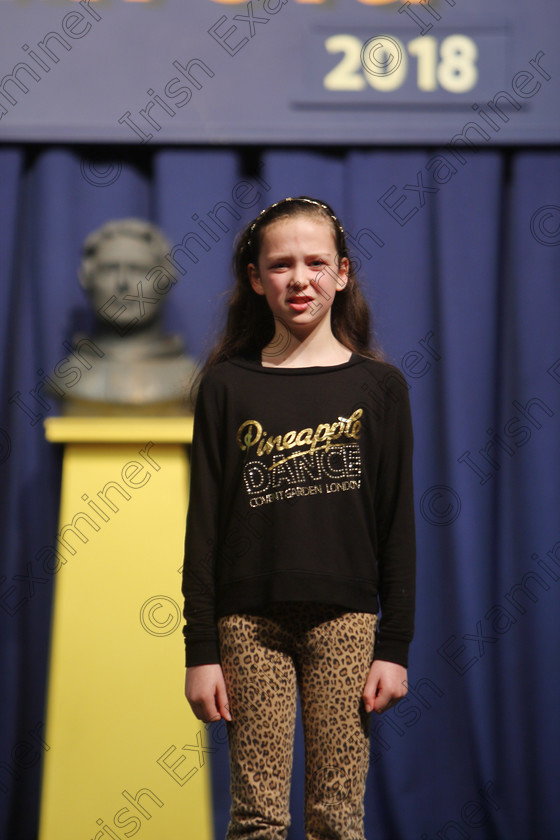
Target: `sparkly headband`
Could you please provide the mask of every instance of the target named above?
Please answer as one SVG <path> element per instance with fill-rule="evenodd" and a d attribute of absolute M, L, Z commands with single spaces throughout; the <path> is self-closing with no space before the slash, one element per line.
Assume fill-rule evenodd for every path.
<path fill-rule="evenodd" d="M 260 212 L 252 224 L 249 230 L 249 236 L 247 242 L 247 247 L 250 247 L 255 229 L 264 215 L 277 206 L 286 202 L 294 201 L 307 203 L 315 205 L 321 208 L 331 217 L 344 237 L 344 231 L 337 217 L 331 213 L 330 209 L 324 203 L 308 198 L 298 198 L 288 197 L 278 202 L 274 203 Z"/>

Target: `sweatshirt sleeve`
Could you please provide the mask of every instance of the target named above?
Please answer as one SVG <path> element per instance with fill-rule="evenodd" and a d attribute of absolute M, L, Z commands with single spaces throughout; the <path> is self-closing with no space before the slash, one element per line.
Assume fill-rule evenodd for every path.
<path fill-rule="evenodd" d="M 376 518 L 378 538 L 378 566 L 381 615 L 375 646 L 375 658 L 394 662 L 408 667 L 408 650 L 414 631 L 415 567 L 416 555 L 412 464 L 413 434 L 407 383 L 400 371 L 392 366 L 382 385 L 385 397 L 383 436 L 377 480 L 376 501 Z"/>
<path fill-rule="evenodd" d="M 220 409 L 219 390 L 214 379 L 207 376 L 201 381 L 195 409 L 193 434 L 189 504 L 187 515 L 182 590 L 184 598 L 184 616 L 187 624 L 183 629 L 186 647 L 186 667 L 203 664 L 220 663 L 215 612 L 215 558 L 218 541 L 219 499 L 222 471 L 219 430 L 221 413 Z"/>

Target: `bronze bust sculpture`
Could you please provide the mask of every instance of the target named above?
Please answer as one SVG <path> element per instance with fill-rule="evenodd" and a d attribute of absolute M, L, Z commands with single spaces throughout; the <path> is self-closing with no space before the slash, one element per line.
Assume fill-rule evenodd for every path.
<path fill-rule="evenodd" d="M 190 387 L 196 368 L 194 360 L 184 355 L 182 339 L 176 335 L 164 335 L 161 324 L 161 305 L 165 296 L 177 281 L 170 270 L 162 268 L 164 256 L 170 249 L 170 245 L 159 229 L 146 221 L 131 218 L 110 221 L 88 235 L 83 245 L 79 279 L 96 313 L 97 319 L 96 329 L 92 337 L 76 336 L 73 341 L 88 369 L 64 396 L 63 402 L 65 414 L 182 414 L 191 412 Z"/>

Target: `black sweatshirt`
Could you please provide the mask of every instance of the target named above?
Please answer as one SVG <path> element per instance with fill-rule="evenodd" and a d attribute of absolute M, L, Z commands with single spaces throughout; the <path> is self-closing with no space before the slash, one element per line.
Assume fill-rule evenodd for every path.
<path fill-rule="evenodd" d="M 307 601 L 338 605 L 352 611 L 376 613 L 381 610 L 374 657 L 407 666 L 408 649 L 414 630 L 415 539 L 412 470 L 412 432 L 407 383 L 397 367 L 353 354 L 348 362 L 334 366 L 297 368 L 263 367 L 258 358 L 236 358 L 216 365 L 202 379 L 195 410 L 190 498 L 187 522 L 183 585 L 187 666 L 220 662 L 216 623 L 220 616 L 259 609 L 276 602 Z"/>

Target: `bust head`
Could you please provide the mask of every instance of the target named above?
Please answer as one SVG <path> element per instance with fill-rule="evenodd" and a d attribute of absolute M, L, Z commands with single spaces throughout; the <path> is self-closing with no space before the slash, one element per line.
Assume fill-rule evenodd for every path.
<path fill-rule="evenodd" d="M 79 279 L 100 319 L 117 321 L 120 328 L 131 326 L 144 327 L 153 322 L 159 313 L 161 298 L 146 279 L 148 272 L 163 261 L 164 255 L 170 251 L 170 244 L 157 227 L 140 219 L 130 218 L 110 221 L 88 235 L 83 245 Z"/>

